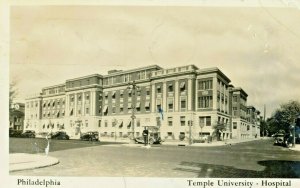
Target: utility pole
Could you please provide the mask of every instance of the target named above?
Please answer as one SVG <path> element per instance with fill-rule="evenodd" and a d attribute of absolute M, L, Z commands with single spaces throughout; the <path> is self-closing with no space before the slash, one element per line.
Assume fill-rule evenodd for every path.
<path fill-rule="evenodd" d="M 131 117 L 132 121 L 131 123 L 132 129 L 132 142 L 134 142 L 135 134 L 135 127 L 134 120 L 136 117 L 135 118 L 136 102 L 136 92 L 139 91 L 140 87 L 136 85 L 135 81 L 134 81 L 130 83 L 129 82 L 127 89 L 128 89 L 132 91 L 131 96 L 132 94 L 132 113 Z"/>

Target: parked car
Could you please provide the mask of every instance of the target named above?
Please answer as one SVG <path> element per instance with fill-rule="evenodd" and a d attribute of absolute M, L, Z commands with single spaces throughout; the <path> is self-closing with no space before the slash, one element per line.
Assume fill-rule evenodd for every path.
<path fill-rule="evenodd" d="M 9 129 L 9 137 L 21 137 L 22 131 L 23 130 L 19 130 Z"/>
<path fill-rule="evenodd" d="M 69 140 L 69 137 L 66 132 L 62 131 L 58 131 L 52 134 L 51 135 L 51 139 L 65 140 Z"/>
<path fill-rule="evenodd" d="M 99 141 L 99 134 L 100 133 L 91 131 L 89 132 L 83 133 L 80 138 L 81 140 L 92 141 Z"/>
<path fill-rule="evenodd" d="M 149 131 L 148 140 L 149 144 L 161 144 L 162 140 L 160 136 L 160 132 L 159 132 L 157 127 L 151 126 L 145 126 Z M 144 144 L 145 143 L 144 141 L 144 137 L 142 136 L 140 137 L 136 137 L 135 140 L 136 143 Z"/>
<path fill-rule="evenodd" d="M 35 138 L 35 131 L 31 130 L 27 130 L 21 134 L 21 137 L 26 138 Z"/>
<path fill-rule="evenodd" d="M 274 145 L 284 145 L 284 140 L 285 134 L 283 133 L 275 133 L 277 134 L 273 135 L 274 139 Z"/>

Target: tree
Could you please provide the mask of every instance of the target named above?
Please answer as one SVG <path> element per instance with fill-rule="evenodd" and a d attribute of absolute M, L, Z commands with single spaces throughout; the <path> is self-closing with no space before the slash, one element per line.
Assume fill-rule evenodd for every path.
<path fill-rule="evenodd" d="M 220 141 L 221 139 L 221 132 L 226 131 L 226 124 L 221 122 L 217 122 L 213 127 L 214 131 L 214 133 L 213 133 L 217 139 L 217 141 Z"/>
<path fill-rule="evenodd" d="M 268 125 L 270 131 L 274 133 L 275 131 L 277 132 L 280 130 L 284 130 L 285 132 L 289 132 L 290 128 L 290 125 L 295 123 L 296 118 L 300 115 L 300 103 L 297 101 L 289 101 L 289 102 L 282 104 L 279 109 L 275 110 L 275 111 L 271 118 L 267 121 Z"/>
<path fill-rule="evenodd" d="M 14 81 L 10 83 L 9 90 L 9 109 L 11 112 L 12 108 L 12 105 L 17 94 L 17 90 L 15 86 L 16 86 L 16 84 Z"/>

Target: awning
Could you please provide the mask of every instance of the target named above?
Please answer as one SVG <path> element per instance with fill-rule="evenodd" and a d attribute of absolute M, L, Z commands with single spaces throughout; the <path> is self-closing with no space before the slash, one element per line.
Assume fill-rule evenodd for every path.
<path fill-rule="evenodd" d="M 121 96 L 124 92 L 124 90 L 120 90 L 120 94 Z"/>
<path fill-rule="evenodd" d="M 173 83 L 169 83 L 168 86 L 173 86 Z"/>
<path fill-rule="evenodd" d="M 123 107 L 123 103 L 120 103 L 120 107 Z"/>
<path fill-rule="evenodd" d="M 157 101 L 157 105 L 161 105 L 161 100 L 157 100 L 156 103 Z"/>
<path fill-rule="evenodd" d="M 119 124 L 119 128 L 122 128 L 123 126 L 123 122 L 122 120 Z"/>
<path fill-rule="evenodd" d="M 107 91 L 106 93 L 105 91 L 104 96 L 107 97 L 108 95 Z"/>
<path fill-rule="evenodd" d="M 103 113 L 105 113 L 107 111 L 108 107 L 106 104 L 103 109 Z"/>
<path fill-rule="evenodd" d="M 139 108 L 140 106 L 140 102 L 137 102 L 136 107 Z"/>
<path fill-rule="evenodd" d="M 181 89 L 185 87 L 185 82 L 181 82 L 180 87 Z"/>
<path fill-rule="evenodd" d="M 180 117 L 180 121 L 185 121 L 185 116 L 181 116 L 183 117 Z"/>
<path fill-rule="evenodd" d="M 169 104 L 173 104 L 173 100 L 170 100 L 169 98 L 168 103 Z"/>
<path fill-rule="evenodd" d="M 160 89 L 162 87 L 159 85 L 155 88 Z"/>
<path fill-rule="evenodd" d="M 131 126 L 131 122 L 130 120 L 127 126 L 127 128 L 130 128 Z"/>
<path fill-rule="evenodd" d="M 129 102 L 127 108 L 130 109 L 132 108 L 132 104 L 130 103 Z"/>
<path fill-rule="evenodd" d="M 150 107 L 150 102 L 148 100 L 145 104 L 145 107 Z"/>

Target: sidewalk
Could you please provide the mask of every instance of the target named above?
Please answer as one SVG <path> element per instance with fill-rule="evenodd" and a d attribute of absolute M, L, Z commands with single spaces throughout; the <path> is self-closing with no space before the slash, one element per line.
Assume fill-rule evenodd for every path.
<path fill-rule="evenodd" d="M 300 151 L 300 144 L 295 144 L 295 147 L 291 147 L 288 149 L 296 151 Z"/>
<path fill-rule="evenodd" d="M 186 146 L 196 146 L 203 147 L 216 146 L 231 145 L 239 143 L 253 141 L 263 139 L 261 138 L 253 138 L 249 139 L 233 139 L 221 141 L 213 141 L 209 143 L 205 142 L 206 143 L 194 143 L 190 145 L 189 145 L 188 141 L 168 141 L 162 142 L 162 145 L 169 145 Z"/>
<path fill-rule="evenodd" d="M 50 166 L 54 165 L 59 163 L 59 160 L 53 157 L 47 156 L 43 154 L 36 154 L 16 153 L 12 153 L 14 154 L 9 154 L 9 172 L 19 171 L 23 170 L 39 168 Z"/>

